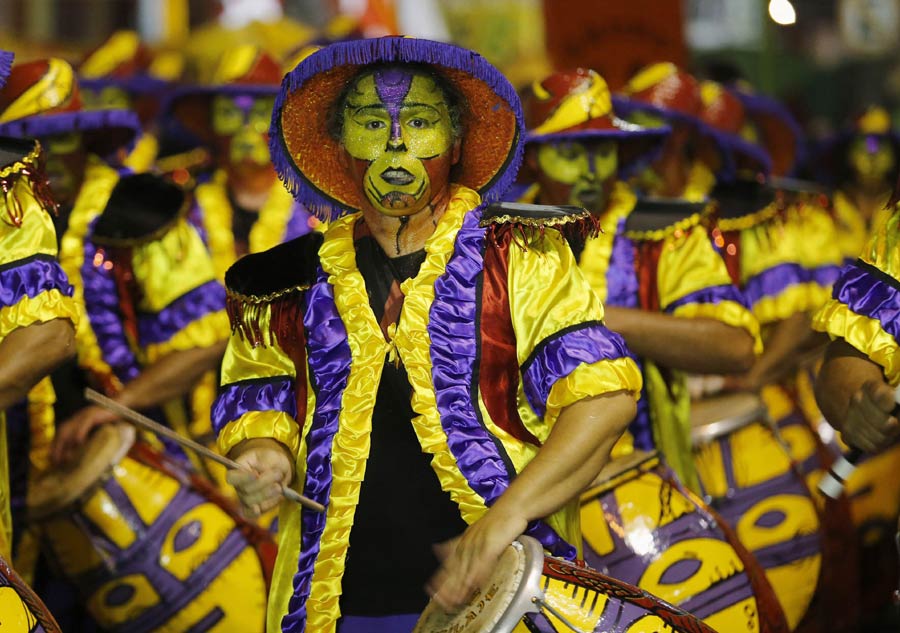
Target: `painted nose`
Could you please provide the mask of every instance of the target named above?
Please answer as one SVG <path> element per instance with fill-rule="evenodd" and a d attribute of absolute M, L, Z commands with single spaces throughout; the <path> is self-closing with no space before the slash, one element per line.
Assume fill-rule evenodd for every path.
<path fill-rule="evenodd" d="M 388 151 L 399 152 L 403 152 L 408 151 L 403 140 L 401 136 L 392 136 L 388 141 L 386 149 Z"/>

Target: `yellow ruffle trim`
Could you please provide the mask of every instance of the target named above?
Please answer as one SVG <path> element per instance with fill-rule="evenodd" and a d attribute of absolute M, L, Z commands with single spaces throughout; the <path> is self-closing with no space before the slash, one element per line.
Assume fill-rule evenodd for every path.
<path fill-rule="evenodd" d="M 612 251 L 620 220 L 628 216 L 633 210 L 637 200 L 636 196 L 626 184 L 618 182 L 613 190 L 608 209 L 600 219 L 601 233 L 586 240 L 584 249 L 577 263 L 592 289 L 601 301 L 605 302 L 608 296 L 607 277 Z"/>
<path fill-rule="evenodd" d="M 764 326 L 787 318 L 798 313 L 810 313 L 818 309 L 827 301 L 831 291 L 813 282 L 793 285 L 776 295 L 764 297 L 752 306 L 752 311 L 760 324 Z"/>
<path fill-rule="evenodd" d="M 128 168 L 135 173 L 146 173 L 152 168 L 157 156 L 159 152 L 159 143 L 155 135 L 144 132 L 136 144 L 132 151 L 123 162 L 124 166 Z"/>
<path fill-rule="evenodd" d="M 634 361 L 626 356 L 618 359 L 600 361 L 592 364 L 581 364 L 570 374 L 556 381 L 551 389 L 548 397 L 544 423 L 551 426 L 555 423 L 562 409 L 583 399 L 624 390 L 630 392 L 636 399 L 640 396 L 643 380 L 641 372 Z"/>
<path fill-rule="evenodd" d="M 750 229 L 777 216 L 783 210 L 783 206 L 778 201 L 774 201 L 760 210 L 746 215 L 735 218 L 719 218 L 717 222 L 718 228 L 723 231 L 737 231 Z"/>
<path fill-rule="evenodd" d="M 871 360 L 882 367 L 889 383 L 894 387 L 900 383 L 900 346 L 894 337 L 886 332 L 879 321 L 853 312 L 847 305 L 832 299 L 814 317 L 812 323 L 814 329 L 827 333 L 834 339 L 841 338 L 865 355 Z"/>
<path fill-rule="evenodd" d="M 251 228 L 249 235 L 249 249 L 250 253 L 262 252 L 282 243 L 284 239 L 287 227 L 291 217 L 294 200 L 290 193 L 286 190 L 280 181 L 276 181 L 271 190 L 268 198 L 259 213 L 258 218 Z"/>
<path fill-rule="evenodd" d="M 763 349 L 759 322 L 752 312 L 737 302 L 729 301 L 723 301 L 716 303 L 690 303 L 679 306 L 673 311 L 672 316 L 683 318 L 707 318 L 714 319 L 731 326 L 743 329 L 749 333 L 754 339 L 754 353 L 758 355 L 762 353 Z"/>
<path fill-rule="evenodd" d="M 57 319 L 66 319 L 77 325 L 79 321 L 79 314 L 77 306 L 72 298 L 65 295 L 55 288 L 41 293 L 35 297 L 24 297 L 14 305 L 0 309 L 0 341 L 17 329 L 27 327 L 34 324 L 43 323 Z"/>
<path fill-rule="evenodd" d="M 207 245 L 212 258 L 216 276 L 220 280 L 224 280 L 225 274 L 228 269 L 236 260 L 236 255 L 232 225 L 232 217 L 233 211 L 226 192 L 224 183 L 225 179 L 224 172 L 217 172 L 212 181 L 197 186 L 195 190 L 195 199 L 200 208 L 203 225 L 207 240 Z"/>
<path fill-rule="evenodd" d="M 209 347 L 221 341 L 228 339 L 230 334 L 229 319 L 224 309 L 206 315 L 190 323 L 165 342 L 148 345 L 143 353 L 147 363 L 152 364 L 162 357 L 174 351 L 182 351 L 190 349 Z"/>
<path fill-rule="evenodd" d="M 55 422 L 54 405 L 56 401 L 55 389 L 49 376 L 44 378 L 35 385 L 28 394 L 28 415 L 31 440 L 29 449 L 30 477 L 34 477 L 47 471 L 50 467 L 50 449 L 55 436 Z"/>
<path fill-rule="evenodd" d="M 246 440 L 264 438 L 274 439 L 282 444 L 294 455 L 298 455 L 300 439 L 299 427 L 295 419 L 285 412 L 275 411 L 251 411 L 234 420 L 227 423 L 220 431 L 217 441 L 218 448 L 223 455 L 227 455 L 236 445 Z"/>

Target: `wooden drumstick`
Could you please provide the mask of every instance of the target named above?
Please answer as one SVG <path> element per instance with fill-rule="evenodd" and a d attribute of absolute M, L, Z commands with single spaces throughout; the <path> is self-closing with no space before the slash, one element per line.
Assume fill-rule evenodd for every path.
<path fill-rule="evenodd" d="M 115 413 L 134 425 L 172 440 L 204 457 L 216 462 L 230 469 L 256 474 L 237 462 L 221 455 L 157 422 L 107 397 L 92 389 L 88 388 L 84 391 L 86 399 Z M 288 486 L 281 486 L 281 494 L 286 498 L 316 512 L 325 512 L 325 507 L 321 504 L 300 494 Z"/>

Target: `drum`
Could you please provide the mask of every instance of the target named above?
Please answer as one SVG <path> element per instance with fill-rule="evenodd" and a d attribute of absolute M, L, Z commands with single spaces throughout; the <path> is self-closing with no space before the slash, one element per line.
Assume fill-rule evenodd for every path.
<path fill-rule="evenodd" d="M 638 588 L 599 573 L 589 568 L 545 555 L 538 540 L 523 535 L 502 554 L 489 581 L 475 593 L 467 606 L 453 614 L 447 614 L 435 603 L 429 603 L 419 619 L 413 633 L 560 633 L 564 632 L 629 633 L 715 633 L 712 629 L 691 615 L 652 596 Z"/>
<path fill-rule="evenodd" d="M 581 498 L 581 516 L 585 562 L 594 569 L 639 587 L 664 600 L 690 612 L 718 631 L 766 632 L 787 629 L 782 613 L 762 570 L 725 524 L 679 483 L 672 471 L 662 463 L 657 454 L 636 451 L 630 455 L 612 460 L 600 474 L 595 483 Z"/>
<path fill-rule="evenodd" d="M 790 456 L 769 425 L 765 404 L 758 396 L 746 393 L 719 396 L 692 404 L 693 444 L 698 475 L 705 498 L 735 529 L 738 537 L 762 565 L 786 615 L 791 631 L 796 628 L 807 611 L 814 596 L 821 568 L 823 545 L 817 508 L 806 484 L 796 469 Z"/>
<path fill-rule="evenodd" d="M 22 581 L 4 559 L 0 558 L 0 628 L 5 633 L 60 633 L 60 629 L 53 617 L 33 591 Z"/>
<path fill-rule="evenodd" d="M 132 427 L 106 424 L 90 438 L 79 461 L 70 468 L 54 471 L 35 482 L 28 496 L 29 518 L 36 526 L 48 559 L 58 564 L 60 574 L 77 587 L 90 615 L 107 631 L 137 633 L 155 631 L 172 632 L 218 630 L 258 632 L 264 631 L 266 600 L 276 545 L 265 530 L 242 519 L 236 509 L 217 495 L 211 485 L 134 438 Z"/>

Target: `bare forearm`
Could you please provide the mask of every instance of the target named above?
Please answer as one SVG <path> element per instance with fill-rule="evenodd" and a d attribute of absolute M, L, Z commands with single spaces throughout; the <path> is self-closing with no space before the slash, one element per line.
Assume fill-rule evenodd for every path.
<path fill-rule="evenodd" d="M 884 377 L 881 367 L 871 361 L 857 350 L 841 340 L 830 343 L 826 353 L 826 358 L 816 381 L 816 400 L 824 416 L 838 430 L 845 431 L 844 424 L 847 419 L 848 410 L 852 396 L 858 392 L 867 381 L 883 381 Z"/>
<path fill-rule="evenodd" d="M 34 385 L 75 354 L 74 329 L 70 321 L 62 319 L 56 319 L 45 323 L 37 324 L 16 330 L 7 336 L 0 344 L 0 411 L 4 410 L 24 398 Z"/>
<path fill-rule="evenodd" d="M 527 521 L 545 517 L 564 505 L 586 488 L 597 475 L 608 460 L 610 450 L 634 416 L 636 407 L 632 394 L 621 392 L 616 394 L 588 399 L 575 403 L 562 411 L 550 435 L 535 457 L 514 480 L 507 490 L 493 506 L 499 512 L 511 509 L 524 514 Z"/>
<path fill-rule="evenodd" d="M 660 365 L 692 373 L 709 374 L 720 374 L 747 371 L 754 361 L 753 338 L 747 331 L 712 319 L 704 318 L 689 319 L 635 309 L 608 307 L 606 311 L 606 323 L 609 328 L 621 334 L 632 351 L 639 356 L 651 360 Z"/>
<path fill-rule="evenodd" d="M 776 324 L 765 341 L 765 349 L 748 373 L 748 379 L 750 383 L 758 387 L 776 382 L 789 375 L 793 374 L 798 365 L 798 361 L 802 356 L 798 351 L 815 338 L 811 334 L 810 320 L 806 314 L 798 313 Z"/>
<path fill-rule="evenodd" d="M 224 353 L 226 341 L 209 347 L 170 353 L 142 371 L 139 376 L 127 384 L 115 398 L 119 403 L 134 409 L 145 409 L 160 405 L 168 401 L 186 394 L 190 391 L 203 374 L 217 367 Z"/>

